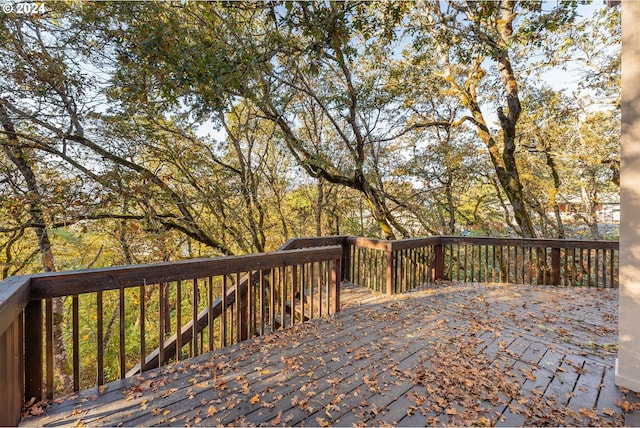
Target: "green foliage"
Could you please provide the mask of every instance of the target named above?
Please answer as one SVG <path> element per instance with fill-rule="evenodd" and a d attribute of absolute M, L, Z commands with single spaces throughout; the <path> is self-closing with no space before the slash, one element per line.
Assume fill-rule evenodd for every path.
<path fill-rule="evenodd" d="M 37 231 L 48 230 L 56 269 L 76 269 L 274 250 L 291 237 L 336 234 L 388 237 L 434 234 L 514 235 L 527 233 L 521 214 L 529 216 L 534 235 L 542 237 L 575 236 L 587 230 L 590 237 L 599 237 L 598 203 L 605 194 L 616 193 L 619 162 L 620 8 L 599 8 L 593 17 L 581 17 L 578 3 L 508 2 L 455 2 L 290 2 L 276 3 L 194 2 L 143 2 L 49 3 L 44 16 L 0 16 L 0 102 L 4 115 L 0 137 L 0 265 L 3 277 L 43 270 Z M 96 351 L 96 301 L 80 296 L 81 354 Z M 127 290 L 125 353 L 137 361 L 139 294 Z M 544 85 L 550 71 L 574 71 L 574 94 Z M 558 217 L 558 204 L 577 195 L 583 199 L 585 210 L 571 219 Z M 104 294 L 104 323 L 119 322 L 117 293 Z M 36 197 L 14 159 L 17 152 L 34 174 L 39 193 Z M 95 360 L 81 360 L 82 384 L 94 382 Z M 157 312 L 159 294 L 157 289 L 142 299 L 148 315 Z M 114 335 L 104 350 L 112 363 L 121 349 Z M 116 379 L 120 369 L 113 363 L 104 369 L 108 379 Z M 64 301 L 65 320 L 70 320 L 72 300 Z M 158 320 L 148 316 L 149 331 L 157 331 Z M 147 349 L 153 349 L 159 337 L 148 337 Z M 68 344 L 73 330 L 66 321 L 65 338 Z M 34 224 L 33 211 L 41 212 L 41 224 Z M 175 305 L 174 290 L 168 299 Z"/>

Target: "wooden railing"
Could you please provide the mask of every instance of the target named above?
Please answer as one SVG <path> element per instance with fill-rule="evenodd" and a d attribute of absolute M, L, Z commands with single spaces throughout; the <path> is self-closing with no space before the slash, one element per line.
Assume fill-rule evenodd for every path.
<path fill-rule="evenodd" d="M 348 271 L 343 273 L 343 279 L 385 293 L 392 294 L 419 288 L 437 281 L 448 280 L 460 282 L 477 282 L 534 285 L 578 286 L 618 288 L 618 241 L 591 241 L 503 238 L 434 237 L 386 241 L 364 238 L 345 237 L 344 246 L 349 254 L 349 261 L 343 261 L 343 266 L 349 266 Z"/>
<path fill-rule="evenodd" d="M 291 240 L 274 253 L 35 275 L 9 278 L 0 283 L 0 402 L 4 408 L 0 415 L 0 426 L 17 424 L 24 404 L 66 392 L 61 381 L 54 377 L 54 343 L 63 339 L 69 353 L 71 388 L 77 391 L 225 346 L 314 318 L 340 311 L 339 281 L 345 280 L 388 294 L 400 293 L 443 280 L 571 286 L 618 287 L 618 242 L 450 237 L 433 237 L 389 241 L 343 236 Z M 68 318 L 62 339 L 54 336 L 53 299 L 64 299 Z M 80 355 L 80 341 L 90 355 Z"/>
<path fill-rule="evenodd" d="M 44 274 L 10 278 L 0 283 L 0 404 L 0 426 L 17 424 L 24 404 L 70 392 L 54 374 L 55 340 L 64 340 L 71 362 L 71 389 L 75 391 L 106 383 L 136 372 L 232 344 L 251 337 L 340 311 L 339 282 L 342 247 L 333 246 L 242 256 Z M 53 299 L 65 299 L 69 318 L 62 338 L 54 336 Z M 208 311 L 204 327 L 199 316 L 207 308 L 216 308 Z M 80 355 L 80 341 L 88 351 L 90 355 Z M 156 328 L 150 328 L 152 317 Z"/>

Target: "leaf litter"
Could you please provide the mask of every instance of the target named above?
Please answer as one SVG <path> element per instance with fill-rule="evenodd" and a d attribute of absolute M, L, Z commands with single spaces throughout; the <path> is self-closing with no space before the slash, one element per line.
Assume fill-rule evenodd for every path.
<path fill-rule="evenodd" d="M 602 360 L 610 360 L 612 350 L 607 345 L 615 334 L 616 319 L 614 315 L 615 295 L 612 290 L 597 293 L 584 289 L 519 288 L 520 297 L 514 296 L 513 286 L 450 285 L 442 284 L 436 288 L 386 298 L 383 304 L 352 305 L 342 314 L 329 321 L 317 321 L 256 339 L 247 344 L 240 344 L 236 352 L 196 363 L 182 362 L 162 369 L 151 376 L 141 376 L 122 392 L 125 399 L 149 397 L 145 404 L 157 423 L 224 425 L 338 425 L 347 420 L 354 426 L 407 424 L 491 426 L 500 423 L 523 425 L 619 425 L 624 423 L 624 413 L 639 410 L 639 406 L 628 401 L 623 391 L 614 403 L 608 402 L 599 408 L 584 406 L 578 398 L 586 389 L 611 387 L 604 384 L 568 387 L 570 383 L 587 374 L 580 356 L 594 354 Z M 540 352 L 550 354 L 565 353 L 575 360 L 545 366 L 542 359 L 525 358 L 520 345 L 533 340 L 545 345 Z M 191 380 L 189 389 L 173 386 L 179 375 Z M 24 413 L 38 415 L 44 407 L 40 402 Z M 590 311 L 595 301 L 604 302 L 602 310 Z M 394 409 L 395 401 L 405 403 L 400 412 Z M 190 399 L 193 407 L 185 407 L 185 399 Z"/>

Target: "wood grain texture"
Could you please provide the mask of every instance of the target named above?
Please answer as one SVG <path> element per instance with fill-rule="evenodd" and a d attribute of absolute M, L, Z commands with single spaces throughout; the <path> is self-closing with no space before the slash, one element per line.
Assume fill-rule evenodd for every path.
<path fill-rule="evenodd" d="M 301 324 L 109 385 L 105 391 L 89 390 L 44 409 L 43 415 L 22 420 L 22 426 L 51 426 L 80 423 L 93 426 L 168 425 L 323 425 L 343 426 L 352 424 L 412 426 L 483 423 L 499 426 L 564 424 L 584 426 L 591 424 L 622 425 L 626 416 L 616 404 L 632 398 L 613 384 L 616 332 L 617 290 L 607 290 L 444 283 L 440 286 L 391 296 L 345 285 L 341 297 L 343 311 L 330 318 Z"/>

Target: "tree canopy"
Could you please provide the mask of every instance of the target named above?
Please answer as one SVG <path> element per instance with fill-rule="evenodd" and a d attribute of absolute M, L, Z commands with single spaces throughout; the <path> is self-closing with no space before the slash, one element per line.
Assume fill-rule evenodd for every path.
<path fill-rule="evenodd" d="M 272 250 L 292 236 L 355 234 L 391 239 L 421 235 L 472 233 L 497 236 L 615 238 L 602 215 L 602 202 L 618 191 L 620 100 L 620 7 L 511 1 L 483 2 L 450 0 L 439 2 L 147 2 L 46 3 L 34 14 L 3 14 L 0 19 L 0 265 L 4 277 L 19 273 Z"/>

